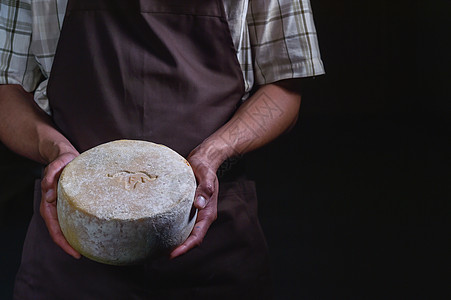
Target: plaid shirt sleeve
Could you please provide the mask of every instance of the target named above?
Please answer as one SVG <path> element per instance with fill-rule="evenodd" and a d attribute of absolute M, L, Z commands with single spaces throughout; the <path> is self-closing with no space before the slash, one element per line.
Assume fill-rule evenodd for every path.
<path fill-rule="evenodd" d="M 21 84 L 26 91 L 30 92 L 34 91 L 42 76 L 40 69 L 34 57 L 30 52 L 31 41 L 32 37 L 32 17 L 30 0 L 0 0 L 0 84 Z"/>
<path fill-rule="evenodd" d="M 308 77 L 324 74 L 324 69 L 320 56 L 315 27 L 309 0 L 223 0 L 227 13 L 231 32 L 245 81 L 246 92 L 250 91 L 255 84 L 261 85 L 284 79 L 302 77 Z M 41 108 L 50 113 L 46 92 L 46 79 L 37 86 L 42 79 L 48 78 L 50 71 L 67 0 L 0 0 L 0 84 L 20 84 L 28 91 L 35 91 L 35 100 Z M 32 36 L 32 28 L 36 29 Z M 246 93 L 243 99 L 248 98 Z"/>
<path fill-rule="evenodd" d="M 248 38 L 244 47 L 251 47 L 251 57 L 247 56 L 246 72 L 253 72 L 255 83 L 260 85 L 284 79 L 316 76 L 324 73 L 324 68 L 320 56 L 311 7 L 309 0 L 250 0 L 247 14 Z"/>

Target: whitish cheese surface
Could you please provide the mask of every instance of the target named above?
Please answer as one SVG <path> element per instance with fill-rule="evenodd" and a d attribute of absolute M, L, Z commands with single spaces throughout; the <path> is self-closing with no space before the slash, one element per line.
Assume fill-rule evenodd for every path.
<path fill-rule="evenodd" d="M 193 227 L 196 215 L 192 207 L 196 185 L 195 177 L 189 163 L 180 155 L 166 146 L 144 141 L 120 140 L 100 145 L 83 153 L 67 165 L 61 174 L 58 185 L 58 217 L 62 232 L 72 247 L 85 256 L 99 262 L 116 265 L 135 264 L 146 260 L 156 253 L 170 249 L 180 244 L 187 238 Z"/>

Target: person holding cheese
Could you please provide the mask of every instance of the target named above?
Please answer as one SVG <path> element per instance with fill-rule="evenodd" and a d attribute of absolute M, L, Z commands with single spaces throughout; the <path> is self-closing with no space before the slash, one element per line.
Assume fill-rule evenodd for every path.
<path fill-rule="evenodd" d="M 15 152 L 46 165 L 41 183 L 36 192 L 35 210 L 25 242 L 21 266 L 16 279 L 15 299 L 266 299 L 271 297 L 266 244 L 257 220 L 255 190 L 252 182 L 246 179 L 241 163 L 219 172 L 224 162 L 264 145 L 286 131 L 296 121 L 301 100 L 298 88 L 300 78 L 324 74 L 309 0 L 243 0 L 237 1 L 185 0 L 68 0 L 22 1 L 1 2 L 0 51 L 0 137 L 2 142 Z M 59 176 L 66 165 L 82 152 L 100 144 L 117 139 L 145 140 L 166 145 L 186 157 L 192 167 L 198 183 L 194 204 L 198 211 L 196 223 L 188 239 L 170 253 L 170 258 L 161 258 L 142 265 L 121 267 L 99 264 L 83 257 L 67 243 L 59 227 L 56 210 L 56 188 Z"/>

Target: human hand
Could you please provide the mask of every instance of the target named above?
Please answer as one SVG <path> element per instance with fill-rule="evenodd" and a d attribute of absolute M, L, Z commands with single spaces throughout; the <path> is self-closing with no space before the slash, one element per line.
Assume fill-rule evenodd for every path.
<path fill-rule="evenodd" d="M 187 252 L 193 248 L 199 246 L 202 242 L 210 226 L 217 219 L 217 207 L 219 184 L 216 173 L 217 169 L 206 156 L 201 153 L 197 147 L 188 157 L 188 160 L 195 174 L 198 184 L 195 195 L 194 205 L 198 210 L 196 222 L 190 235 L 184 243 L 172 251 L 170 255 L 171 259 L 181 255 Z"/>
<path fill-rule="evenodd" d="M 40 212 L 45 222 L 52 240 L 67 253 L 77 259 L 78 259 L 82 256 L 76 250 L 72 248 L 65 238 L 62 232 L 58 221 L 57 212 L 57 186 L 58 180 L 62 171 L 67 164 L 80 154 L 75 149 L 71 149 L 71 151 L 61 153 L 45 168 L 44 175 L 41 183 L 42 197 L 40 205 Z"/>

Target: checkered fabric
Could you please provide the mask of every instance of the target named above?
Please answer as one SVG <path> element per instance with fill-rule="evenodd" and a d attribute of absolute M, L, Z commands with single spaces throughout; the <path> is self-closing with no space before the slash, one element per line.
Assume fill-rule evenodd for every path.
<path fill-rule="evenodd" d="M 244 75 L 246 92 L 250 91 L 254 85 L 261 85 L 284 79 L 315 76 L 325 73 L 320 55 L 311 7 L 309 0 L 223 0 L 227 18 L 234 44 L 237 50 L 237 57 Z M 0 0 L 0 84 L 21 84 L 26 91 L 34 92 L 35 100 L 41 108 L 50 113 L 46 94 L 47 80 L 49 76 L 64 16 L 67 0 Z"/>

